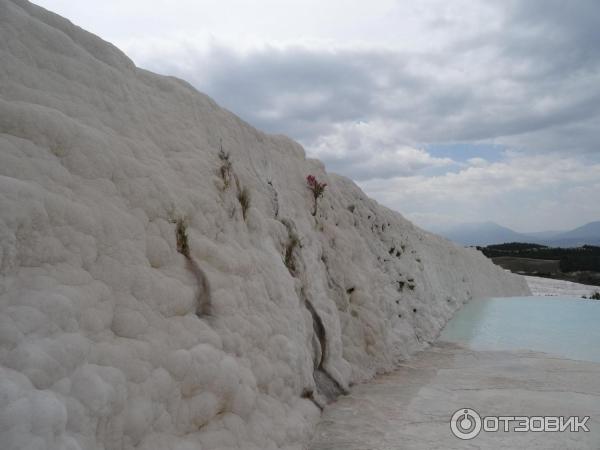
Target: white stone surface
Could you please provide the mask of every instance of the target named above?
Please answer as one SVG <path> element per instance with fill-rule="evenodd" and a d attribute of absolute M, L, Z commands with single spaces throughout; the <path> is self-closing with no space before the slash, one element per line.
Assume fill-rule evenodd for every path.
<path fill-rule="evenodd" d="M 394 367 L 395 362 L 433 340 L 452 313 L 469 298 L 529 294 L 524 278 L 505 273 L 481 255 L 418 229 L 397 214 L 369 199 L 348 179 L 326 173 L 321 162 L 305 158 L 304 149 L 288 138 L 260 133 L 179 79 L 159 76 L 136 67 L 120 50 L 53 14 L 22 0 L 0 0 L 0 440 L 3 449 L 137 449 L 150 450 L 303 448 L 319 416 L 319 409 L 301 394 L 314 391 L 314 360 L 321 363 L 342 388 Z M 234 183 L 224 190 L 218 154 L 221 144 L 229 154 L 239 183 L 251 193 L 251 205 L 244 220 Z M 315 219 L 311 214 L 312 198 L 304 180 L 309 173 L 329 183 Z M 290 234 L 284 223 L 296 231 L 303 245 L 295 250 L 296 277 L 291 276 L 283 261 Z M 191 261 L 178 252 L 174 219 L 186 219 Z M 324 350 L 315 333 L 308 301 L 325 329 Z"/>
<path fill-rule="evenodd" d="M 600 286 L 587 285 L 563 280 L 529 276 L 524 276 L 533 295 L 538 296 L 571 296 L 580 297 L 584 296 L 588 297 L 595 292 L 600 292 Z"/>

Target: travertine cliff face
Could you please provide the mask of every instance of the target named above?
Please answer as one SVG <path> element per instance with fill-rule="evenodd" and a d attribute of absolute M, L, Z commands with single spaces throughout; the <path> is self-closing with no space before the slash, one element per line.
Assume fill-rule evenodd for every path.
<path fill-rule="evenodd" d="M 525 280 L 502 271 L 477 252 L 461 248 L 417 228 L 397 214 L 369 199 L 348 179 L 326 173 L 320 162 L 306 158 L 301 146 L 287 138 L 262 134 L 179 79 L 159 76 L 135 67 L 118 49 L 53 14 L 24 1 L 0 0 L 0 440 L 3 449 L 254 449 L 301 448 L 311 433 L 321 404 L 353 383 L 394 367 L 394 363 L 435 338 L 443 324 L 462 303 L 474 297 L 526 294 Z M 313 217 L 313 198 L 305 183 L 308 173 L 329 184 Z"/>

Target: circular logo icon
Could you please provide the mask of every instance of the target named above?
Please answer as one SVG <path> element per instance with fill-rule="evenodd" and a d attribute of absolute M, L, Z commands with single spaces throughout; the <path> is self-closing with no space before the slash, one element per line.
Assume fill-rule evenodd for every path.
<path fill-rule="evenodd" d="M 475 438 L 480 432 L 482 427 L 482 423 L 480 415 L 472 409 L 468 408 L 463 408 L 456 411 L 451 418 L 450 427 L 453 434 L 460 439 L 467 440 Z"/>

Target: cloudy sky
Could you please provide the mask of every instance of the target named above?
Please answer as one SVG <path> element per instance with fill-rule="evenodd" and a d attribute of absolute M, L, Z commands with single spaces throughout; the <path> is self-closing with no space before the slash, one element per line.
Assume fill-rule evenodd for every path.
<path fill-rule="evenodd" d="M 268 132 L 285 133 L 303 143 L 309 155 L 323 159 L 328 169 L 353 178 L 367 193 L 425 227 L 434 229 L 453 223 L 492 220 L 520 231 L 566 229 L 600 218 L 600 1 L 594 0 L 468 0 L 403 0 L 283 0 L 102 0 L 39 0 L 35 1 L 122 48 L 140 67 L 185 79 L 252 124 Z"/>

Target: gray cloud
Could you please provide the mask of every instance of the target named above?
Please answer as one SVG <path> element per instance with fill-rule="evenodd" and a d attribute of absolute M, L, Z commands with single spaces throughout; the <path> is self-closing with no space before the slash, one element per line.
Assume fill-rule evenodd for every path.
<path fill-rule="evenodd" d="M 510 55 L 533 56 L 549 74 L 555 73 L 560 74 L 575 70 L 590 69 L 597 69 L 600 61 L 600 3 L 593 0 L 574 0 L 567 2 L 556 0 L 535 0 L 514 2 L 508 19 L 509 27 L 512 23 L 518 33 L 519 41 L 511 40 L 506 47 Z"/>
<path fill-rule="evenodd" d="M 422 147 L 432 142 L 464 142 L 496 139 L 529 151 L 557 150 L 557 141 L 569 151 L 598 152 L 596 127 L 585 125 L 600 115 L 600 3 L 592 1 L 560 2 L 556 1 L 532 2 L 510 2 L 511 7 L 503 12 L 503 27 L 492 32 L 485 32 L 465 40 L 450 41 L 446 48 L 438 52 L 414 53 L 374 50 L 325 50 L 297 47 L 271 48 L 242 52 L 215 45 L 207 52 L 189 53 L 184 68 L 166 63 L 160 55 L 145 64 L 187 78 L 225 106 L 260 128 L 273 132 L 289 134 L 304 143 L 309 149 L 316 148 L 320 139 L 336 131 L 336 125 L 376 121 L 391 123 L 398 134 L 389 147 L 378 150 L 394 152 L 399 145 Z M 330 161 L 336 168 L 343 168 L 339 159 Z M 360 142 L 345 139 L 344 145 Z M 519 143 L 519 135 L 527 136 Z M 527 145 L 536 142 L 535 149 Z"/>
<path fill-rule="evenodd" d="M 252 124 L 266 131 L 286 134 L 300 141 L 312 155 L 323 159 L 328 168 L 357 179 L 366 190 L 381 201 L 414 217 L 447 217 L 494 220 L 527 228 L 551 223 L 554 213 L 556 226 L 576 225 L 579 217 L 590 220 L 600 216 L 600 207 L 591 192 L 597 192 L 600 164 L 600 2 L 593 0 L 424 1 L 415 2 L 349 2 L 348 12 L 340 9 L 344 3 L 329 4 L 318 18 L 306 13 L 306 0 L 277 5 L 269 17 L 247 2 L 226 0 L 209 8 L 189 0 L 179 13 L 167 3 L 148 9 L 138 0 L 131 0 L 129 18 L 134 18 L 134 31 L 123 17 L 119 26 L 105 20 L 120 45 L 142 67 L 185 79 Z M 534 183 L 540 165 L 549 166 L 542 190 L 531 190 L 526 183 Z M 456 149 L 454 154 L 423 150 L 437 146 Z M 574 178 L 561 169 L 567 163 L 578 170 Z M 572 202 L 568 215 L 561 214 L 564 202 Z M 535 205 L 543 205 L 543 216 L 534 214 Z M 481 160 L 468 162 L 474 148 Z M 107 0 L 119 12 L 123 2 Z M 138 18 L 138 10 L 149 16 L 148 22 Z M 162 15 L 179 14 L 179 18 L 163 20 Z M 458 143 L 471 149 L 461 155 Z M 256 36 L 256 41 L 246 42 L 243 36 Z M 298 23 L 291 23 L 295 16 L 304 18 Z"/>
<path fill-rule="evenodd" d="M 187 56 L 194 61 L 188 61 L 185 67 L 167 63 L 162 58 L 146 62 L 155 69 L 165 72 L 173 73 L 190 81 L 225 106 L 260 128 L 273 132 L 289 134 L 301 140 L 309 142 L 333 129 L 336 124 L 355 121 L 365 121 L 395 112 L 409 112 L 400 105 L 385 105 L 393 96 L 400 100 L 411 92 L 422 91 L 427 88 L 424 80 L 408 71 L 401 56 L 395 53 L 379 51 L 324 51 L 293 47 L 284 49 L 268 48 L 245 54 L 219 46 L 212 46 L 208 52 Z"/>

